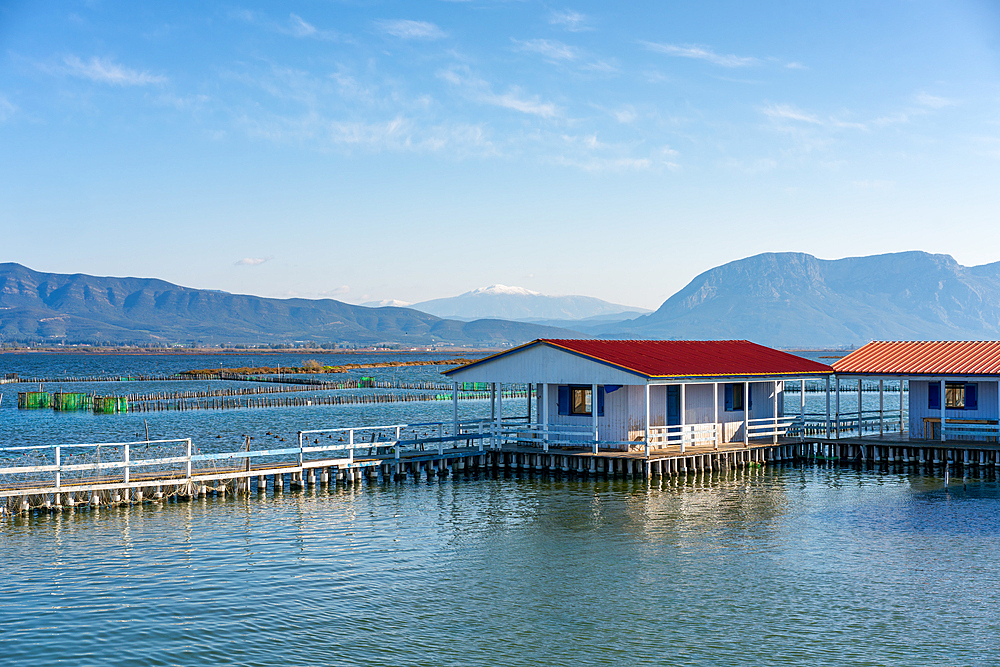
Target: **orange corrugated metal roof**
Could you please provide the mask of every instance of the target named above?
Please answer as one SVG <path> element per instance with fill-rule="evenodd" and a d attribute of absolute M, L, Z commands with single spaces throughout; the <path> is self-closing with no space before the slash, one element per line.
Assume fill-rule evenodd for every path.
<path fill-rule="evenodd" d="M 530 346 L 548 345 L 650 377 L 733 376 L 815 374 L 832 373 L 832 368 L 827 365 L 743 340 L 713 341 L 619 340 L 540 339 L 527 344 L 444 373 L 447 375 Z"/>
<path fill-rule="evenodd" d="M 1000 341 L 876 341 L 866 345 L 834 363 L 833 368 L 840 373 L 935 375 L 987 375 L 1000 374 Z"/>

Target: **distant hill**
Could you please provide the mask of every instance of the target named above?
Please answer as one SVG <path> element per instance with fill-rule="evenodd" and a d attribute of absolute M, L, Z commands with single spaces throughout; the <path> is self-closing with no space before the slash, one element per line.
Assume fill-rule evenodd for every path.
<path fill-rule="evenodd" d="M 615 320 L 620 320 L 650 312 L 646 309 L 615 304 L 592 297 L 582 296 L 549 296 L 523 288 L 493 285 L 467 292 L 454 297 L 441 298 L 412 304 L 412 308 L 438 316 L 465 320 L 487 317 L 520 321 L 547 320 L 570 321 L 599 317 L 608 317 Z"/>
<path fill-rule="evenodd" d="M 100 277 L 37 272 L 15 263 L 0 263 L 0 336 L 3 342 L 64 342 L 249 344 L 302 342 L 368 345 L 387 343 L 422 345 L 436 343 L 483 346 L 515 344 L 541 337 L 578 336 L 567 330 L 526 323 L 482 319 L 470 322 L 448 320 L 404 307 L 366 308 L 333 300 L 273 299 L 181 287 L 158 279 Z"/>
<path fill-rule="evenodd" d="M 974 267 L 962 266 L 949 256 L 918 252 L 899 253 L 825 261 L 804 253 L 767 253 L 728 263 L 700 274 L 651 314 L 599 329 L 601 337 L 726 339 L 737 338 L 777 347 L 838 347 L 863 344 L 875 339 L 1000 339 L 1000 262 Z"/>

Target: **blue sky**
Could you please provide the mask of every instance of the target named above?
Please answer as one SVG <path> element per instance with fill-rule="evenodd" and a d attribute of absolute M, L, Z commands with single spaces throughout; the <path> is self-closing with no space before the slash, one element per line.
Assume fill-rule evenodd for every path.
<path fill-rule="evenodd" d="M 8 2 L 0 6 L 0 258 L 46 271 L 158 277 L 189 286 L 272 296 L 332 297 L 351 302 L 396 298 L 409 302 L 451 295 L 496 282 L 554 294 L 584 294 L 654 308 L 698 273 L 730 260 L 766 251 L 802 251 L 829 258 L 916 249 L 947 253 L 966 265 L 1000 261 L 1000 7 L 978 1 L 620 3 L 503 1 L 212 3 Z"/>

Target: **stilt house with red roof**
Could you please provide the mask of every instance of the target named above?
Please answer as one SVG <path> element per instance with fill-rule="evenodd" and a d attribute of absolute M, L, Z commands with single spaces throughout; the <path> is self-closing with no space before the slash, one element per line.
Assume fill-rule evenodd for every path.
<path fill-rule="evenodd" d="M 719 445 L 761 439 L 776 442 L 793 421 L 785 416 L 784 389 L 786 381 L 803 382 L 808 379 L 826 379 L 833 370 L 830 366 L 746 341 L 676 341 L 540 339 L 449 371 L 444 374 L 456 383 L 490 383 L 492 391 L 494 430 L 513 440 L 538 444 L 547 449 L 551 445 L 588 445 L 597 449 L 649 450 L 670 446 Z M 506 421 L 499 388 L 506 384 L 530 385 L 535 389 L 535 406 L 529 401 L 527 423 L 523 419 Z M 791 414 L 799 415 L 803 408 L 799 404 Z"/>

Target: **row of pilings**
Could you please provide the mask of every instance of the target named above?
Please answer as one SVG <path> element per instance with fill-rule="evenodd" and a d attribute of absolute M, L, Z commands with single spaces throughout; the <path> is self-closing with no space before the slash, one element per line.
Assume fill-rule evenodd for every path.
<path fill-rule="evenodd" d="M 0 515 L 22 515 L 40 511 L 92 510 L 97 508 L 157 502 L 178 502 L 203 497 L 220 497 L 270 493 L 277 494 L 308 488 L 411 480 L 416 481 L 482 475 L 554 474 L 579 479 L 655 479 L 789 463 L 909 469 L 930 473 L 1000 474 L 1000 449 L 926 444 L 879 444 L 821 441 L 753 447 L 746 449 L 665 455 L 645 458 L 613 453 L 585 454 L 555 450 L 544 452 L 526 448 L 427 454 L 411 458 L 365 461 L 352 463 L 247 473 L 235 478 L 205 476 L 191 480 L 166 479 L 161 482 L 92 490 L 66 490 L 60 493 L 34 494 L 28 489 L 22 495 L 0 498 Z"/>

